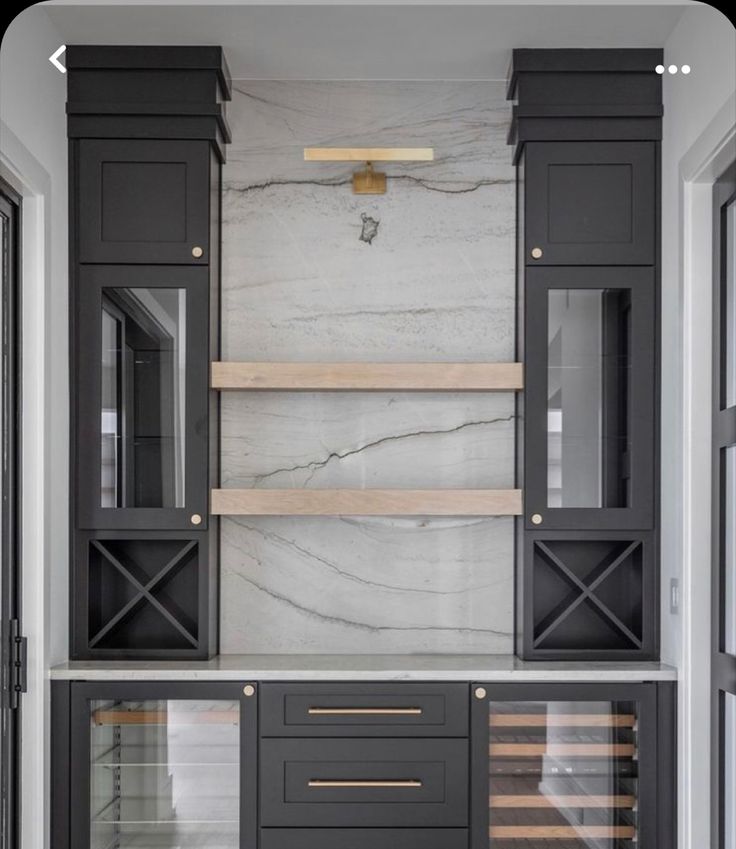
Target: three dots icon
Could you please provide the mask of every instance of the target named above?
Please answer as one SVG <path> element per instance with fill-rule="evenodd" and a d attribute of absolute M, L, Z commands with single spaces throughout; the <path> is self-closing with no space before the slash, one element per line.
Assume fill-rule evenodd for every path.
<path fill-rule="evenodd" d="M 669 74 L 673 75 L 677 74 L 679 70 L 682 74 L 686 75 L 691 72 L 691 68 L 689 64 L 684 64 L 679 68 L 674 64 L 670 64 L 666 69 L 664 65 L 660 64 L 655 67 L 656 73 L 662 75 L 667 71 Z"/>

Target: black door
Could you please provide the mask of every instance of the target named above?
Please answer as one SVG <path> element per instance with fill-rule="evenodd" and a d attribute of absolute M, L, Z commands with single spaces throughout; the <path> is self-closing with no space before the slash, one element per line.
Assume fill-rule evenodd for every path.
<path fill-rule="evenodd" d="M 471 849 L 506 849 L 512 845 L 529 849 L 545 849 L 550 846 L 589 847 L 672 849 L 673 787 L 674 764 L 668 758 L 674 749 L 673 685 L 646 683 L 598 684 L 556 683 L 548 684 L 483 684 L 471 686 Z"/>
<path fill-rule="evenodd" d="M 106 849 L 110 847 L 158 847 L 162 849 L 254 849 L 256 844 L 257 708 L 257 685 L 249 683 L 232 682 L 75 682 L 54 687 L 55 719 L 66 717 L 69 733 L 66 752 L 56 750 L 55 762 L 54 849 Z M 67 782 L 68 792 L 56 782 Z"/>
<path fill-rule="evenodd" d="M 79 231 L 79 260 L 83 263 L 156 263 L 205 265 L 209 263 L 210 147 L 208 141 L 105 139 L 82 139 L 78 151 L 78 197 L 84 199 L 78 209 Z"/>
<path fill-rule="evenodd" d="M 22 661 L 24 643 L 19 632 L 20 598 L 19 550 L 19 417 L 20 413 L 19 392 L 19 309 L 20 198 L 0 179 L 0 222 L 2 293 L 0 308 L 2 328 L 2 472 L 1 476 L 2 516 L 0 539 L 2 566 L 0 597 L 2 676 L 0 750 L 0 846 L 4 849 L 19 846 L 19 786 L 20 744 L 19 697 L 24 685 L 18 661 Z"/>
<path fill-rule="evenodd" d="M 713 538 L 713 615 L 712 669 L 713 677 L 712 706 L 713 750 L 713 849 L 736 849 L 736 691 L 736 163 L 717 181 L 714 188 L 714 274 L 713 493 L 712 516 Z"/>

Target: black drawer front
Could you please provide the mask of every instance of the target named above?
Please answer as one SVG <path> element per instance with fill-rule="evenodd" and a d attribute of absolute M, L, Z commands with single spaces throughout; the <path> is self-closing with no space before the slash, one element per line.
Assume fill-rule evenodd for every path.
<path fill-rule="evenodd" d="M 464 684 L 332 684 L 273 684 L 263 683 L 260 694 L 261 714 L 261 736 L 287 737 L 336 736 L 463 737 L 468 735 L 468 687 Z"/>
<path fill-rule="evenodd" d="M 468 832 L 463 829 L 427 829 L 423 828 L 411 829 L 386 829 L 382 828 L 364 829 L 335 828 L 299 829 L 261 829 L 260 838 L 260 849 L 468 849 Z"/>
<path fill-rule="evenodd" d="M 299 827 L 410 826 L 462 827 L 467 825 L 468 809 L 468 742 L 463 740 L 266 739 L 261 741 L 261 825 Z"/>

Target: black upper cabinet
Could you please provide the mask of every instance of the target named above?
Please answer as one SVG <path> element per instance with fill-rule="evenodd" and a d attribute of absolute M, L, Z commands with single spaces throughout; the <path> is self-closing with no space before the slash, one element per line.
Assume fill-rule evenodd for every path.
<path fill-rule="evenodd" d="M 517 415 L 517 470 L 524 493 L 524 515 L 517 520 L 517 650 L 524 659 L 654 659 L 658 653 L 658 440 L 660 143 L 662 132 L 662 79 L 653 69 L 663 61 L 661 49 L 546 50 L 514 50 L 508 95 L 515 100 L 509 139 L 517 166 L 518 228 L 517 289 L 520 305 L 518 355 L 525 365 L 525 389 Z"/>
<path fill-rule="evenodd" d="M 71 558 L 71 657 L 75 659 L 206 658 L 218 650 L 217 582 L 218 552 L 217 519 L 209 517 L 209 490 L 219 484 L 217 396 L 209 388 L 209 364 L 219 353 L 219 261 L 221 166 L 230 136 L 225 114 L 231 83 L 221 47 L 119 46 L 69 45 L 67 55 L 70 216 Z"/>
<path fill-rule="evenodd" d="M 79 209 L 79 258 L 82 263 L 208 264 L 209 260 L 210 200 L 210 145 L 207 141 L 83 139 L 78 144 L 78 197 L 84 200 Z"/>
<path fill-rule="evenodd" d="M 525 145 L 526 213 L 525 263 L 543 265 L 652 265 L 655 257 L 655 213 L 656 159 L 654 142 L 533 142 Z"/>

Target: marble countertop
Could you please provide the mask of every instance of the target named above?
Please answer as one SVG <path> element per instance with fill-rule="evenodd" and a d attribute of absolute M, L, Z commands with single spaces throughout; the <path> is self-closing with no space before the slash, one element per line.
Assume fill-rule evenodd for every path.
<path fill-rule="evenodd" d="M 51 668 L 50 677 L 55 680 L 195 680 L 224 681 L 229 680 L 390 681 L 413 680 L 503 682 L 564 682 L 673 681 L 678 678 L 675 667 L 655 662 L 524 662 L 511 655 L 301 655 L 233 654 L 218 656 L 208 661 L 68 662 Z"/>

